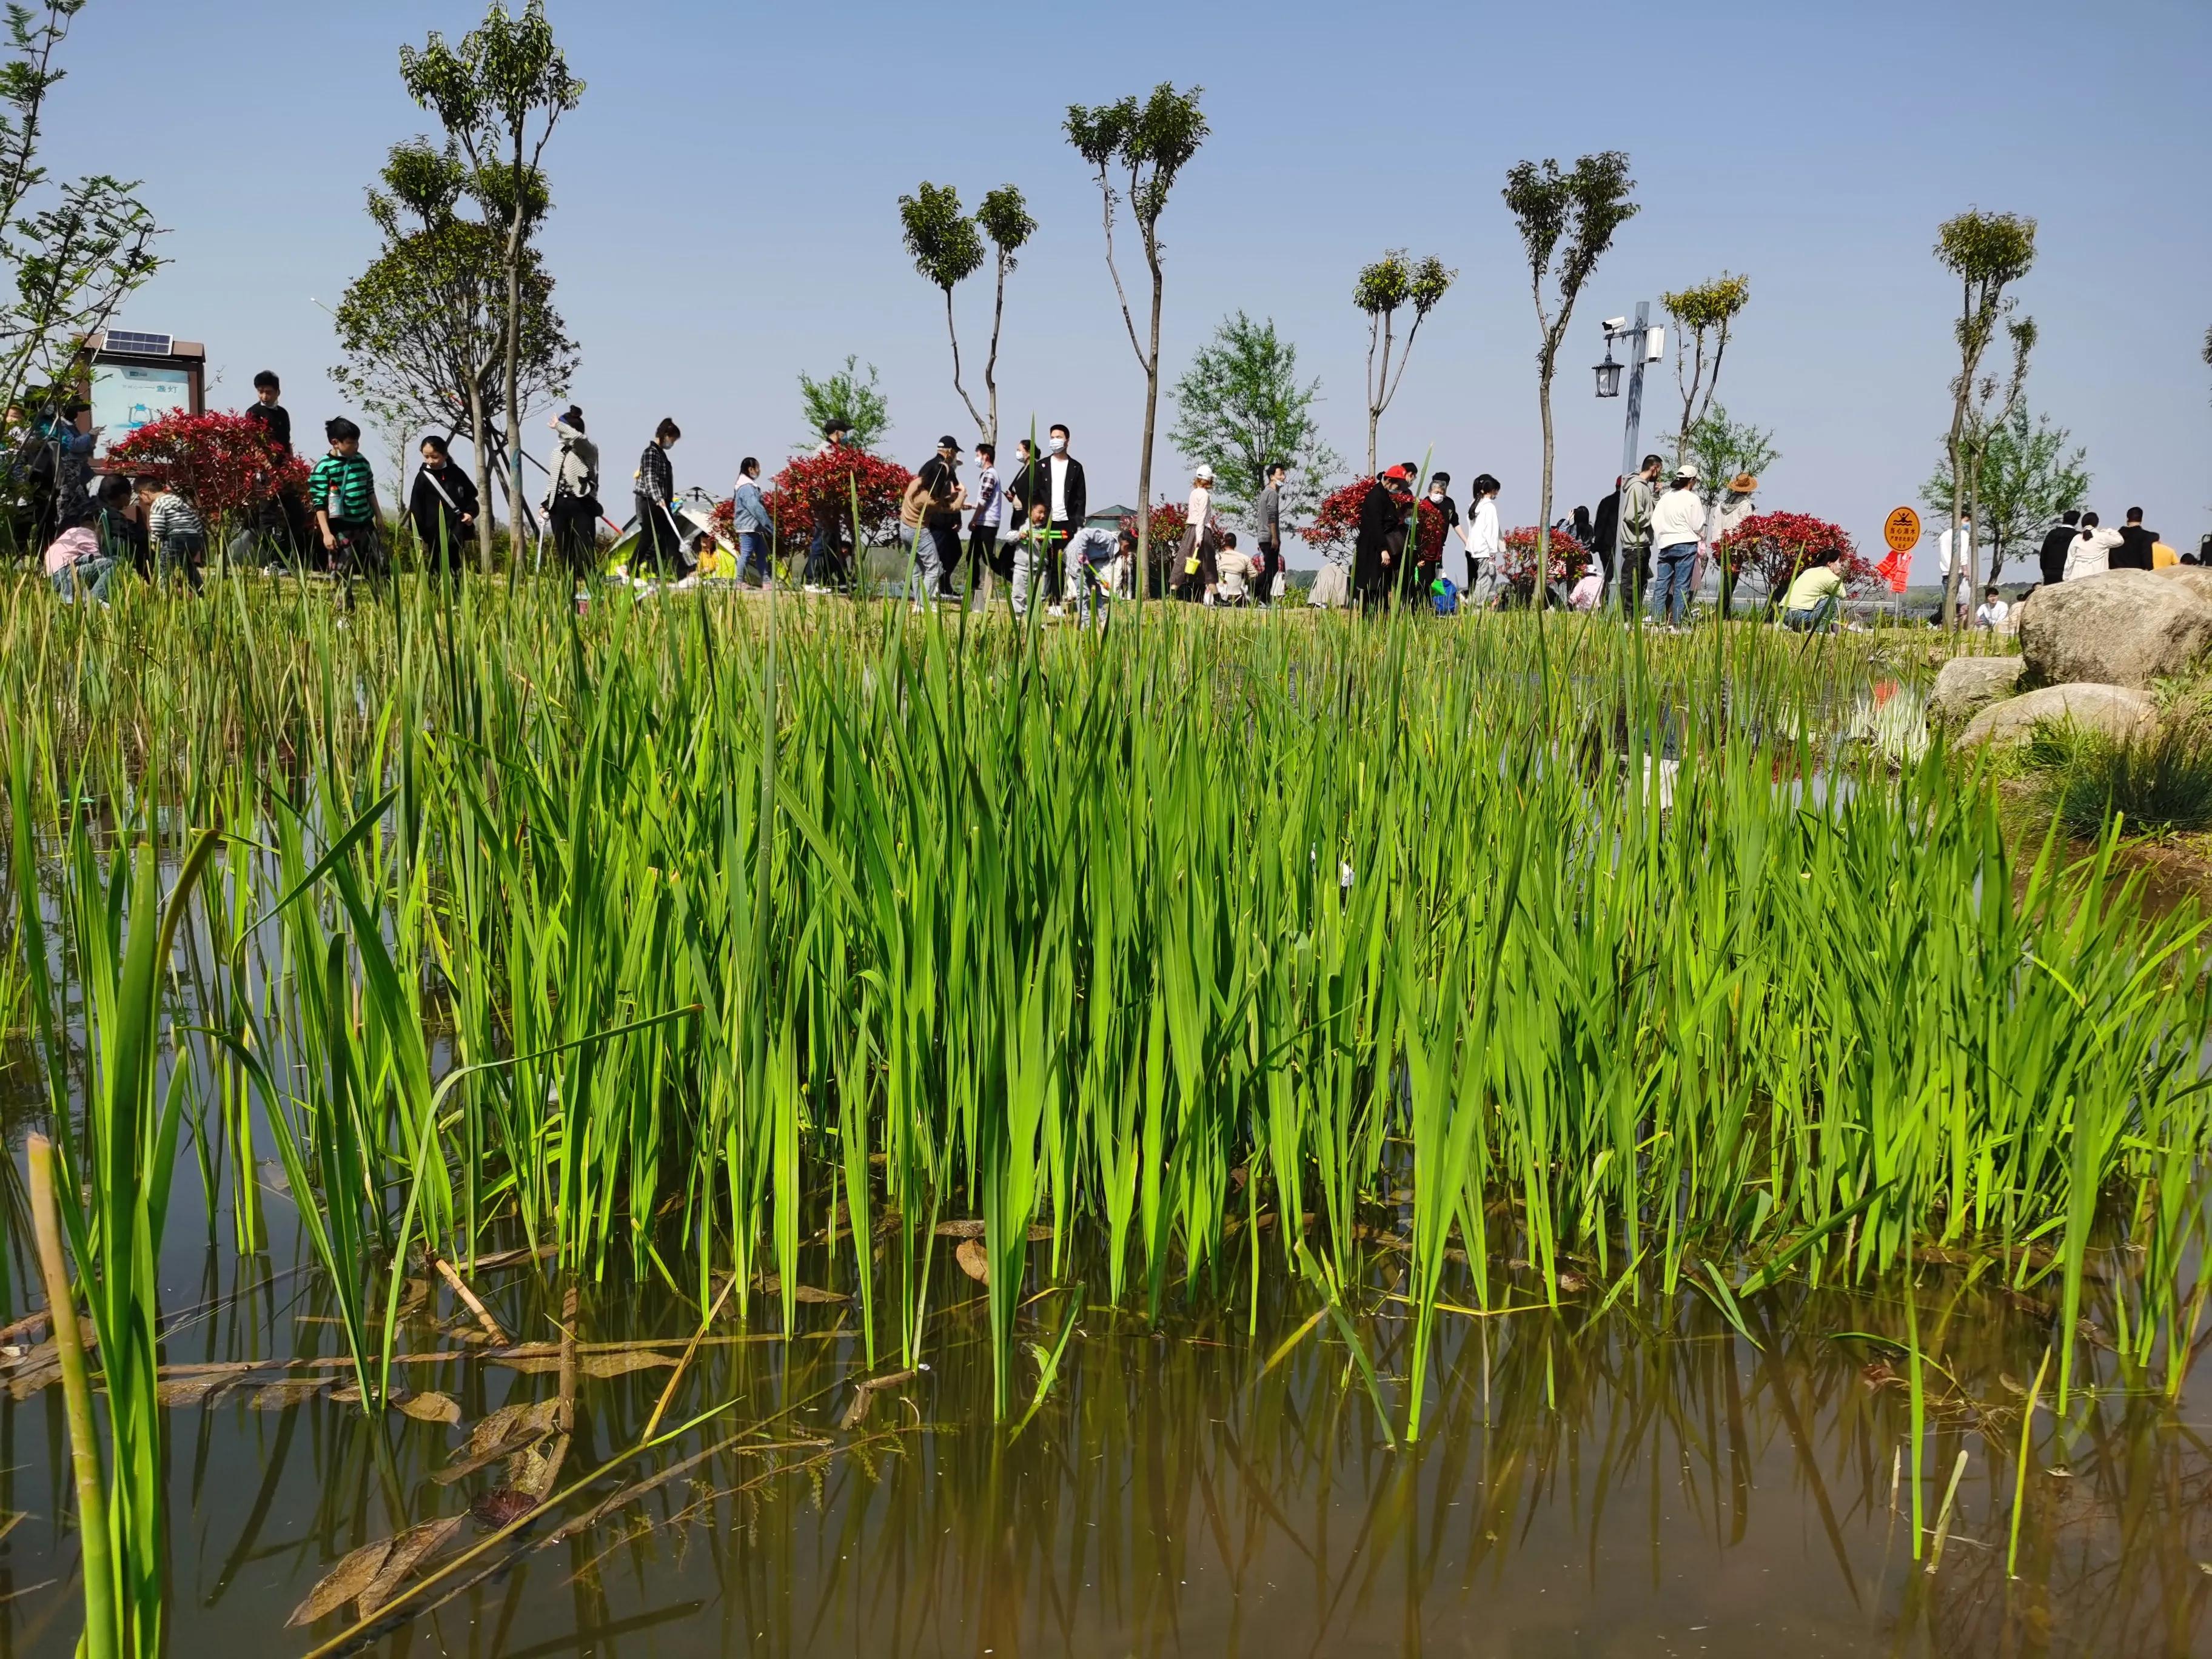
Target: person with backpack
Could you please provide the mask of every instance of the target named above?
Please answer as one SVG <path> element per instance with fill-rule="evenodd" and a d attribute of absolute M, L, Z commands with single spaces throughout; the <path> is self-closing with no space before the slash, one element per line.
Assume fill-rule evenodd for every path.
<path fill-rule="evenodd" d="M 460 550 L 474 536 L 479 499 L 474 483 L 451 459 L 447 441 L 434 434 L 425 435 L 420 446 L 421 464 L 410 494 L 409 512 L 428 567 L 454 574 L 461 566 Z"/>
<path fill-rule="evenodd" d="M 585 417 L 579 405 L 573 404 L 550 422 L 559 447 L 550 492 L 546 505 L 556 557 L 579 580 L 594 573 L 597 562 L 596 525 L 604 510 L 599 498 L 599 453 L 596 445 L 586 436 Z"/>

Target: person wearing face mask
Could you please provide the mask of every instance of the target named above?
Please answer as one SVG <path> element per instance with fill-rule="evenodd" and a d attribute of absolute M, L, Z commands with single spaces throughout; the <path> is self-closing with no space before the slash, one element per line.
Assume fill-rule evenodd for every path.
<path fill-rule="evenodd" d="M 1257 501 L 1255 514 L 1258 528 L 1259 573 L 1256 602 L 1263 606 L 1272 604 L 1279 589 L 1283 568 L 1281 515 L 1283 489 L 1288 470 L 1280 461 L 1270 463 L 1265 470 L 1265 486 Z"/>
<path fill-rule="evenodd" d="M 680 429 L 672 419 L 663 418 L 657 425 L 653 440 L 644 448 L 634 483 L 634 503 L 639 533 L 630 559 L 634 568 L 646 571 L 659 571 L 672 576 L 682 574 L 681 537 L 673 518 L 674 488 L 672 469 L 667 453 L 680 438 Z"/>
<path fill-rule="evenodd" d="M 995 445 L 980 441 L 973 451 L 978 472 L 972 498 L 973 508 L 969 523 L 968 556 L 972 568 L 972 582 L 981 592 L 987 606 L 989 599 L 989 579 L 1006 512 L 1007 495 L 995 469 Z"/>

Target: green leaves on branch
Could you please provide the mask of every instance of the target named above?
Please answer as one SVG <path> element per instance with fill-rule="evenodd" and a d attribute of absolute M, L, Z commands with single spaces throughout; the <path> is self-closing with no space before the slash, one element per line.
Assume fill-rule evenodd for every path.
<path fill-rule="evenodd" d="M 1366 380 L 1369 422 L 1367 469 L 1371 475 L 1376 469 L 1376 434 L 1379 422 L 1402 378 L 1419 326 L 1447 292 L 1459 273 L 1447 268 L 1432 254 L 1414 262 L 1403 249 L 1394 249 L 1361 270 L 1355 284 L 1354 305 L 1370 319 L 1370 330 Z M 1391 373 L 1395 313 L 1410 307 L 1413 314 L 1395 378 Z"/>
<path fill-rule="evenodd" d="M 1690 432 L 1711 409 L 1717 388 L 1718 374 L 1735 319 L 1749 301 L 1749 278 L 1724 271 L 1719 277 L 1679 291 L 1662 292 L 1661 305 L 1675 323 L 1675 346 L 1678 386 L 1683 399 L 1683 412 L 1677 438 L 1678 453 L 1688 447 Z"/>
<path fill-rule="evenodd" d="M 1321 399 L 1320 380 L 1299 383 L 1297 346 L 1279 336 L 1273 320 L 1255 321 L 1241 310 L 1223 321 L 1172 391 L 1179 412 L 1170 438 L 1186 459 L 1211 465 L 1216 472 L 1215 500 L 1224 511 L 1248 515 L 1265 484 L 1264 470 L 1271 461 L 1281 461 L 1290 470 L 1282 500 L 1285 517 L 1311 513 L 1333 476 L 1343 470 L 1344 461 L 1322 438 L 1315 407 Z"/>
<path fill-rule="evenodd" d="M 886 399 L 880 390 L 877 366 L 867 364 L 865 381 L 860 379 L 857 356 L 848 354 L 841 370 L 819 381 L 802 371 L 799 375 L 804 418 L 811 434 L 797 441 L 801 448 L 810 452 L 821 440 L 823 428 L 833 421 L 842 421 L 849 428 L 848 441 L 857 448 L 872 452 L 891 425 Z"/>

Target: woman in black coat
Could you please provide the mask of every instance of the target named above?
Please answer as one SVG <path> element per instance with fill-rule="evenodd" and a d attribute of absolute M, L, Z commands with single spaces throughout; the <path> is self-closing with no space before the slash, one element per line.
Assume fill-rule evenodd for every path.
<path fill-rule="evenodd" d="M 423 438 L 420 448 L 422 461 L 410 493 L 408 510 L 428 567 L 443 570 L 458 569 L 463 562 L 462 550 L 473 536 L 479 500 L 476 488 L 464 471 L 452 462 L 447 441 L 434 434 Z"/>
<path fill-rule="evenodd" d="M 1407 485 L 1402 468 L 1392 467 L 1363 499 L 1354 545 L 1352 581 L 1356 600 L 1364 611 L 1388 605 L 1389 591 L 1403 576 L 1395 566 L 1403 553 Z"/>

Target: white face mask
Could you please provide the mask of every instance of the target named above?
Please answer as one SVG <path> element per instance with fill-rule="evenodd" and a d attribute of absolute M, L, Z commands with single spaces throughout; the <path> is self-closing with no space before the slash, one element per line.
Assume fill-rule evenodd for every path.
<path fill-rule="evenodd" d="M 1053 454 L 1059 454 L 1064 452 L 1067 441 L 1063 437 L 1055 435 L 1048 440 L 1048 447 Z"/>
<path fill-rule="evenodd" d="M 1441 488 L 1431 489 L 1430 499 L 1436 501 L 1443 501 L 1445 498 L 1445 493 Z"/>

